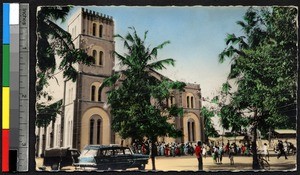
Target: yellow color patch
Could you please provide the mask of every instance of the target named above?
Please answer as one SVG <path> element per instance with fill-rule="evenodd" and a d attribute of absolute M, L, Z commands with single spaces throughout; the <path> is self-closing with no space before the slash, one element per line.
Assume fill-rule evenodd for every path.
<path fill-rule="evenodd" d="M 9 129 L 10 110 L 10 91 L 9 87 L 3 87 L 2 90 L 2 129 Z"/>

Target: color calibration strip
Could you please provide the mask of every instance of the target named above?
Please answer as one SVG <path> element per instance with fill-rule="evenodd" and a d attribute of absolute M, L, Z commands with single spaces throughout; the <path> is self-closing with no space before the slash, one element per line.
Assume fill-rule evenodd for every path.
<path fill-rule="evenodd" d="M 8 3 L 4 3 L 3 6 L 3 44 L 2 48 L 3 50 L 2 75 L 2 172 L 9 172 L 9 134 L 10 108 L 10 90 L 9 86 L 10 76 L 10 34 L 9 15 L 9 11 L 10 7 Z"/>

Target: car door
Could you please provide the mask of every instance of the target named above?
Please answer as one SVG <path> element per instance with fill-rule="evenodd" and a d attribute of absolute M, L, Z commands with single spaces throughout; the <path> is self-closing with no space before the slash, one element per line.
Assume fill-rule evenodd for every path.
<path fill-rule="evenodd" d="M 125 161 L 124 166 L 127 168 L 125 169 L 133 167 L 134 162 L 134 158 L 132 152 L 129 148 L 125 148 L 123 149 L 124 157 L 124 163 Z"/>
<path fill-rule="evenodd" d="M 112 162 L 111 158 L 111 154 L 112 154 L 111 150 L 105 149 L 99 149 L 98 152 L 96 160 L 97 161 L 97 165 L 98 169 L 102 170 L 106 170 L 111 167 L 111 162 Z"/>
<path fill-rule="evenodd" d="M 125 151 L 125 148 L 121 147 L 114 150 L 114 157 L 113 155 L 114 161 L 114 168 L 116 169 L 120 169 L 125 170 L 130 167 L 132 163 L 132 159 L 130 154 L 127 154 L 129 153 Z"/>

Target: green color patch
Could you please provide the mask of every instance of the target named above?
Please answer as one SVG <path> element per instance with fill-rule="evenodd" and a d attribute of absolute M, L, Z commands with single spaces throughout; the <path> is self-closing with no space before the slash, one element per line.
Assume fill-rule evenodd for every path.
<path fill-rule="evenodd" d="M 2 73 L 3 78 L 2 81 L 3 85 L 1 86 L 5 87 L 9 87 L 9 83 L 10 71 L 10 45 L 6 44 L 4 45 L 3 46 L 3 62 L 2 67 L 3 75 Z"/>

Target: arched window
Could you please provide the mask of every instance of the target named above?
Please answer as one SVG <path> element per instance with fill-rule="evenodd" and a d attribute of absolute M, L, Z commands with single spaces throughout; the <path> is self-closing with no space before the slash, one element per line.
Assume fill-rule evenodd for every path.
<path fill-rule="evenodd" d="M 191 137 L 190 128 L 191 130 L 190 126 L 190 122 L 188 120 L 187 124 L 188 134 L 188 141 L 191 141 Z"/>
<path fill-rule="evenodd" d="M 189 108 L 189 96 L 187 96 L 187 103 L 186 101 L 187 105 L 187 108 Z"/>
<path fill-rule="evenodd" d="M 99 28 L 99 37 L 102 37 L 103 35 L 103 25 L 100 25 Z"/>
<path fill-rule="evenodd" d="M 191 108 L 194 108 L 194 99 L 192 95 L 191 98 Z"/>
<path fill-rule="evenodd" d="M 191 132 L 192 134 L 191 133 L 192 137 L 192 141 L 195 141 L 195 123 L 193 120 L 191 123 L 192 127 L 191 125 Z"/>
<path fill-rule="evenodd" d="M 92 32 L 93 36 L 96 36 L 96 25 L 97 24 L 93 23 L 93 34 Z"/>
<path fill-rule="evenodd" d="M 97 139 L 96 143 L 99 144 L 100 144 L 100 133 L 101 125 L 101 121 L 99 118 L 97 121 Z"/>
<path fill-rule="evenodd" d="M 172 94 L 169 98 L 168 103 L 169 108 L 170 107 L 175 104 L 175 98 Z"/>
<path fill-rule="evenodd" d="M 96 64 L 97 52 L 96 50 L 93 50 L 93 55 L 94 59 L 93 60 L 93 64 Z"/>
<path fill-rule="evenodd" d="M 187 122 L 188 134 L 188 141 L 193 142 L 195 141 L 195 123 L 192 119 Z"/>
<path fill-rule="evenodd" d="M 94 119 L 91 119 L 90 122 L 90 136 L 89 141 L 90 139 L 90 144 L 93 144 L 94 130 Z"/>
<path fill-rule="evenodd" d="M 101 50 L 99 53 L 99 65 L 101 65 L 102 67 L 103 63 L 103 52 Z"/>
<path fill-rule="evenodd" d="M 102 118 L 98 115 L 94 114 L 96 115 L 92 115 L 90 119 L 90 124 L 89 128 L 90 132 L 89 137 L 89 143 L 92 144 L 100 144 L 102 143 L 101 139 L 102 140 L 103 131 L 102 124 Z"/>
<path fill-rule="evenodd" d="M 101 101 L 101 90 L 99 86 L 98 93 L 98 101 Z"/>
<path fill-rule="evenodd" d="M 95 92 L 96 88 L 93 84 L 91 88 L 91 101 L 95 101 Z"/>

